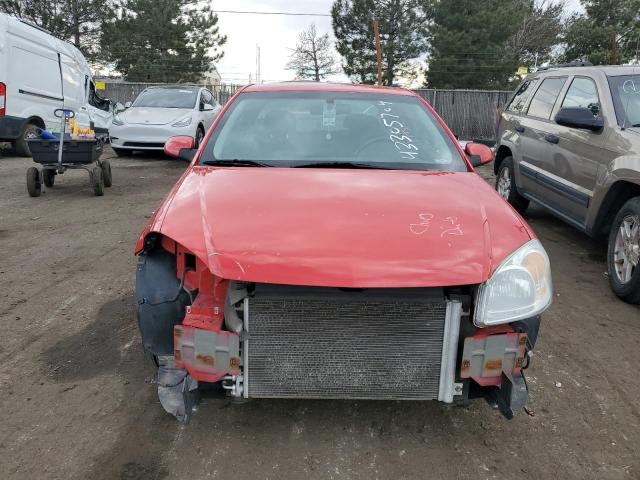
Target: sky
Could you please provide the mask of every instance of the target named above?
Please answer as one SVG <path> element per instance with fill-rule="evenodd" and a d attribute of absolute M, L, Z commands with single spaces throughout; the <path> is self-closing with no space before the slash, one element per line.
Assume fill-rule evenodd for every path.
<path fill-rule="evenodd" d="M 261 79 L 266 82 L 288 80 L 294 79 L 294 72 L 286 69 L 286 64 L 300 32 L 308 27 L 311 23 L 315 23 L 319 33 L 329 33 L 332 37 L 331 16 L 299 16 L 239 14 L 218 12 L 221 33 L 227 35 L 228 39 L 224 49 L 224 57 L 217 65 L 223 81 L 227 83 L 248 83 L 251 75 L 251 81 L 256 82 L 256 45 L 260 45 L 261 63 Z M 334 0 L 211 0 L 212 10 L 260 11 L 329 14 Z M 580 0 L 566 0 L 568 11 L 580 10 Z M 329 79 L 336 81 L 347 81 L 345 75 L 338 75 Z"/>

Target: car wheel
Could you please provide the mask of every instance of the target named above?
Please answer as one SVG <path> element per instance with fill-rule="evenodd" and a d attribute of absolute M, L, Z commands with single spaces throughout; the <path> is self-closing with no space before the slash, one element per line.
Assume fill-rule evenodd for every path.
<path fill-rule="evenodd" d="M 112 148 L 113 152 L 119 157 L 125 156 L 129 154 L 126 150 L 120 149 L 113 147 Z"/>
<path fill-rule="evenodd" d="M 504 158 L 500 165 L 496 180 L 496 189 L 500 196 L 514 207 L 519 213 L 523 214 L 526 210 L 530 201 L 523 197 L 518 193 L 515 180 L 513 158 L 509 156 Z"/>
<path fill-rule="evenodd" d="M 104 180 L 102 170 L 99 166 L 95 166 L 91 172 L 91 178 L 93 190 L 96 196 L 104 196 L 104 185 L 105 187 Z"/>
<path fill-rule="evenodd" d="M 31 153 L 28 144 L 27 139 L 31 138 L 35 138 L 38 136 L 37 131 L 37 126 L 28 122 L 23 130 L 19 138 L 13 141 L 13 147 L 17 155 L 23 157 L 31 157 Z"/>
<path fill-rule="evenodd" d="M 640 197 L 635 197 L 625 203 L 616 216 L 613 222 L 608 241 L 608 272 L 611 287 L 614 293 L 624 301 L 635 304 L 640 304 Z"/>
<path fill-rule="evenodd" d="M 54 170 L 50 169 L 44 169 L 42 172 L 43 182 L 46 187 L 53 187 L 55 182 L 55 177 L 56 173 Z"/>
<path fill-rule="evenodd" d="M 194 148 L 198 149 L 205 135 L 204 129 L 200 126 L 199 126 L 196 133 Z"/>
<path fill-rule="evenodd" d="M 31 197 L 39 197 L 41 194 L 41 190 L 40 173 L 36 167 L 30 167 L 27 171 L 26 175 L 28 192 Z"/>
<path fill-rule="evenodd" d="M 111 166 L 109 160 L 103 160 L 100 164 L 102 171 L 104 182 L 104 186 L 107 187 L 111 187 L 112 185 L 112 177 Z"/>

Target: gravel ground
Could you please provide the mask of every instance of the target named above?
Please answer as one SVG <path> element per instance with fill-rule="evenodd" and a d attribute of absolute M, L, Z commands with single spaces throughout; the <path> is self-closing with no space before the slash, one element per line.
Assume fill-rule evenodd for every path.
<path fill-rule="evenodd" d="M 466 408 L 449 407 L 434 402 L 292 401 L 279 400 L 255 401 L 239 406 L 206 394 L 192 423 L 184 428 L 160 408 L 153 382 L 154 370 L 141 353 L 133 306 L 135 260 L 132 250 L 142 226 L 185 168 L 185 163 L 151 156 L 112 159 L 114 184 L 101 199 L 92 195 L 85 172 L 69 172 L 41 199 L 27 196 L 24 176 L 31 160 L 15 158 L 0 152 L 0 320 L 4 330 L 0 352 L 0 479 L 166 479 L 170 478 L 277 479 L 408 479 L 412 478 L 501 479 L 639 479 L 640 475 L 640 390 L 636 365 L 628 352 L 636 352 L 640 329 L 640 309 L 618 301 L 608 289 L 603 246 L 535 207 L 527 216 L 551 256 L 556 294 L 554 304 L 545 316 L 532 367 L 528 370 L 531 416 L 523 413 L 508 422 L 481 400 Z M 482 175 L 491 180 L 490 167 Z"/>

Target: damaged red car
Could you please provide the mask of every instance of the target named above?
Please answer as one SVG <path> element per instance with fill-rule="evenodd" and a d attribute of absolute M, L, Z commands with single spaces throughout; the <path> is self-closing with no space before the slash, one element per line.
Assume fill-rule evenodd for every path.
<path fill-rule="evenodd" d="M 144 349 L 158 364 L 158 393 L 163 407 L 183 422 L 191 417 L 201 384 L 214 383 L 230 398 L 274 398 L 435 400 L 448 403 L 487 396 L 508 417 L 527 403 L 527 386 L 523 374 L 538 335 L 541 314 L 552 302 L 552 285 L 548 255 L 525 222 L 473 169 L 492 160 L 492 152 L 484 145 L 469 143 L 463 149 L 428 103 L 410 91 L 394 88 L 312 83 L 285 83 L 245 87 L 228 103 L 197 151 L 191 137 L 172 137 L 164 151 L 192 162 L 143 231 L 135 250 L 138 256 L 136 286 L 137 313 Z"/>

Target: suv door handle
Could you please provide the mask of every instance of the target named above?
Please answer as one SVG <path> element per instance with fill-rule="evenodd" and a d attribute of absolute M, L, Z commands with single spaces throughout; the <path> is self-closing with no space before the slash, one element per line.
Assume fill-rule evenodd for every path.
<path fill-rule="evenodd" d="M 525 129 L 524 127 L 520 125 L 517 125 L 514 127 L 517 132 L 522 133 L 526 130 Z"/>
<path fill-rule="evenodd" d="M 554 144 L 558 144 L 559 142 L 559 137 L 556 135 L 552 134 L 548 134 L 544 137 L 547 142 Z"/>

